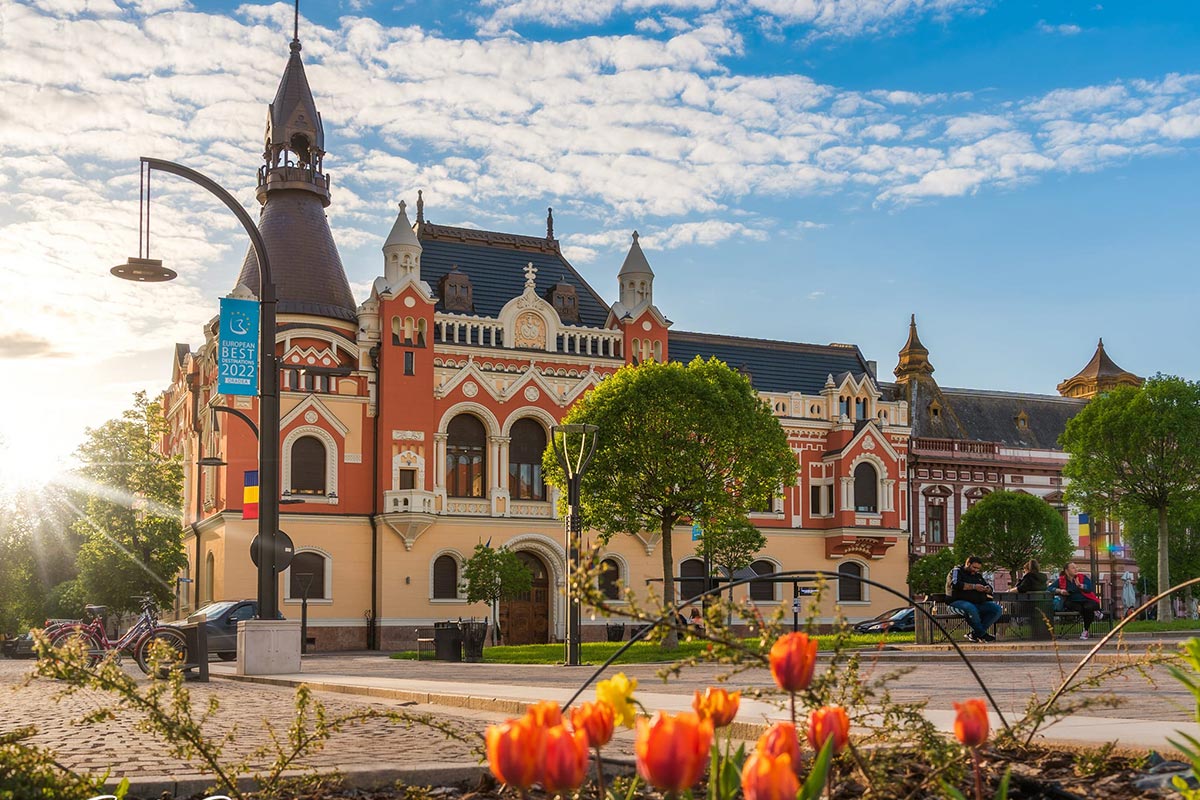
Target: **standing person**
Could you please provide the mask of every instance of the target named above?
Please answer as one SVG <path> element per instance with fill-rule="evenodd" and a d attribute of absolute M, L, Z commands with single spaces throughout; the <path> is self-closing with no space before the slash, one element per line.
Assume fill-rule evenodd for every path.
<path fill-rule="evenodd" d="M 973 554 L 967 558 L 963 566 L 952 570 L 950 578 L 952 600 L 948 605 L 960 611 L 966 616 L 970 630 L 966 637 L 967 641 L 978 643 L 992 642 L 997 638 L 987 631 L 1003 614 L 1003 608 L 992 599 L 993 590 L 982 577 L 982 560 Z"/>
<path fill-rule="evenodd" d="M 1127 616 L 1135 610 L 1138 604 L 1135 582 L 1135 578 L 1132 572 L 1127 571 L 1122 574 L 1123 587 L 1122 588 L 1122 600 L 1124 608 L 1124 615 Z"/>
<path fill-rule="evenodd" d="M 1079 639 L 1090 639 L 1090 627 L 1099 608 L 1099 603 L 1086 595 L 1077 578 L 1078 570 L 1074 563 L 1068 563 L 1060 575 L 1055 593 L 1062 597 L 1065 610 L 1078 612 L 1083 622 L 1083 630 Z"/>
<path fill-rule="evenodd" d="M 1016 591 L 1019 593 L 1042 592 L 1046 591 L 1049 582 L 1047 576 L 1041 572 L 1039 562 L 1035 559 L 1030 559 L 1025 566 L 1025 573 L 1017 584 Z"/>

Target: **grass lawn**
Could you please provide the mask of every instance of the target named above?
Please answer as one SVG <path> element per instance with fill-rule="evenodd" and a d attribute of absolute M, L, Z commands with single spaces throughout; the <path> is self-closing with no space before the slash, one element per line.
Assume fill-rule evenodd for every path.
<path fill-rule="evenodd" d="M 483 657 L 484 663 L 529 664 L 555 664 L 564 662 L 564 644 L 556 644 L 484 647 Z M 676 650 L 668 650 L 656 643 L 638 642 L 622 654 L 614 664 L 669 662 L 700 654 L 707 648 L 707 643 L 700 641 L 684 641 Z M 899 633 L 885 636 L 877 634 L 851 634 L 846 638 L 850 647 L 871 648 L 884 644 L 913 643 L 913 633 Z M 621 647 L 623 643 L 586 642 L 581 645 L 581 660 L 586 664 L 600 665 Z M 818 648 L 826 650 L 832 648 L 833 635 L 818 636 Z M 406 651 L 392 654 L 391 659 L 417 660 L 417 651 Z M 756 646 L 758 639 L 746 639 L 747 646 Z"/>

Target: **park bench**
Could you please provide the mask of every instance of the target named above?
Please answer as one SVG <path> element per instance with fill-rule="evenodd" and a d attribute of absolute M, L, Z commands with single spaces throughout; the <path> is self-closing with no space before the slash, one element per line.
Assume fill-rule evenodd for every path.
<path fill-rule="evenodd" d="M 418 660 L 422 660 L 422 654 L 427 651 L 431 653 L 436 653 L 434 628 L 431 626 L 426 627 L 417 627 L 416 632 L 417 650 Z"/>

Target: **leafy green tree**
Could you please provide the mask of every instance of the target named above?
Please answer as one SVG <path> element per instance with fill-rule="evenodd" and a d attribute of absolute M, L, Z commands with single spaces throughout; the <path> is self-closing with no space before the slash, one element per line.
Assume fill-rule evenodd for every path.
<path fill-rule="evenodd" d="M 1120 387 L 1096 397 L 1069 422 L 1059 442 L 1070 458 L 1063 471 L 1070 480 L 1065 492 L 1069 501 L 1092 513 L 1128 518 L 1141 510 L 1154 512 L 1157 524 L 1157 565 L 1158 592 L 1165 592 L 1171 586 L 1169 509 L 1200 500 L 1200 384 L 1176 377 L 1158 375 L 1139 387 Z M 1158 603 L 1159 620 L 1171 619 L 1171 604 L 1168 597 Z"/>
<path fill-rule="evenodd" d="M 472 556 L 466 561 L 463 571 L 463 585 L 469 602 L 489 602 L 493 616 L 493 643 L 502 639 L 497 616 L 497 606 L 500 601 L 517 597 L 530 591 L 532 584 L 532 574 L 515 553 L 505 547 L 493 549 L 489 545 L 481 543 L 476 545 Z"/>
<path fill-rule="evenodd" d="M 1168 516 L 1170 559 L 1170 585 L 1175 585 L 1189 579 L 1200 576 L 1200 501 L 1171 507 Z M 1158 531 L 1156 512 L 1143 509 L 1130 512 L 1122 521 L 1124 536 L 1131 546 L 1139 568 L 1139 574 L 1152 585 L 1158 585 L 1157 577 Z M 1195 587 L 1190 587 L 1190 596 L 1200 596 L 1200 591 Z"/>
<path fill-rule="evenodd" d="M 739 570 L 749 567 L 755 556 L 766 544 L 766 537 L 745 517 L 726 522 L 712 522 L 702 525 L 702 536 L 696 546 L 696 554 L 714 566 L 722 569 L 730 578 Z"/>
<path fill-rule="evenodd" d="M 948 547 L 921 557 L 912 563 L 909 570 L 907 581 L 911 595 L 928 595 L 942 593 L 945 587 L 946 577 L 950 571 L 959 561 L 958 557 L 953 548 Z"/>
<path fill-rule="evenodd" d="M 783 486 L 795 484 L 798 463 L 787 445 L 786 435 L 766 403 L 760 399 L 747 378 L 716 359 L 695 359 L 689 364 L 649 362 L 623 368 L 580 399 L 563 419 L 566 424 L 595 424 L 600 429 L 594 459 L 582 478 L 581 497 L 585 523 L 597 530 L 603 543 L 617 534 L 659 533 L 663 575 L 663 601 L 669 605 L 675 604 L 673 529 L 682 519 L 723 520 L 746 518 L 753 510 L 767 505 Z M 547 448 L 542 462 L 547 479 L 564 489 L 567 482 L 551 448 Z M 677 646 L 677 632 L 670 630 L 665 645 Z"/>
<path fill-rule="evenodd" d="M 1061 565 L 1073 556 L 1075 548 L 1067 532 L 1065 523 L 1060 513 L 1041 498 L 1019 492 L 997 491 L 989 494 L 963 515 L 957 530 L 954 548 L 958 562 L 973 554 L 981 558 L 987 566 L 1006 569 L 1013 583 L 1026 562 L 1034 558 L 1047 565 Z"/>
<path fill-rule="evenodd" d="M 117 614 L 133 610 L 138 606 L 134 595 L 150 594 L 164 607 L 173 600 L 173 578 L 186 564 L 180 513 L 182 501 L 182 468 L 179 459 L 163 455 L 158 449 L 166 430 L 159 402 L 150 402 L 144 393 L 137 393 L 134 405 L 121 416 L 87 432 L 87 439 L 77 452 L 81 464 L 78 473 L 87 485 L 87 496 L 82 515 L 74 529 L 85 538 L 77 560 L 80 581 L 89 601 L 104 604 Z"/>
<path fill-rule="evenodd" d="M 53 585 L 75 577 L 75 557 L 79 548 L 79 540 L 69 529 L 76 515 L 72 509 L 72 492 L 63 485 L 55 485 L 52 491 L 26 489 L 0 498 L 0 633 L 14 633 L 42 623 L 48 614 L 46 605 Z"/>

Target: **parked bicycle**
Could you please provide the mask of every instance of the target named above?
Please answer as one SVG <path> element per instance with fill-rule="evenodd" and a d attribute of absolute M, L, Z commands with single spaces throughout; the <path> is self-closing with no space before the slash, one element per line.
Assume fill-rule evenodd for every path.
<path fill-rule="evenodd" d="M 80 640 L 88 651 L 88 665 L 94 665 L 110 653 L 115 653 L 118 663 L 123 653 L 132 656 L 140 669 L 146 674 L 151 673 L 150 656 L 151 646 L 156 641 L 164 641 L 174 654 L 174 661 L 185 661 L 187 649 L 185 636 L 179 629 L 158 624 L 157 603 L 149 596 L 137 596 L 142 611 L 134 624 L 117 640 L 110 640 L 104 625 L 105 606 L 85 605 L 86 621 L 62 623 L 48 633 L 48 642 L 55 647 Z"/>

